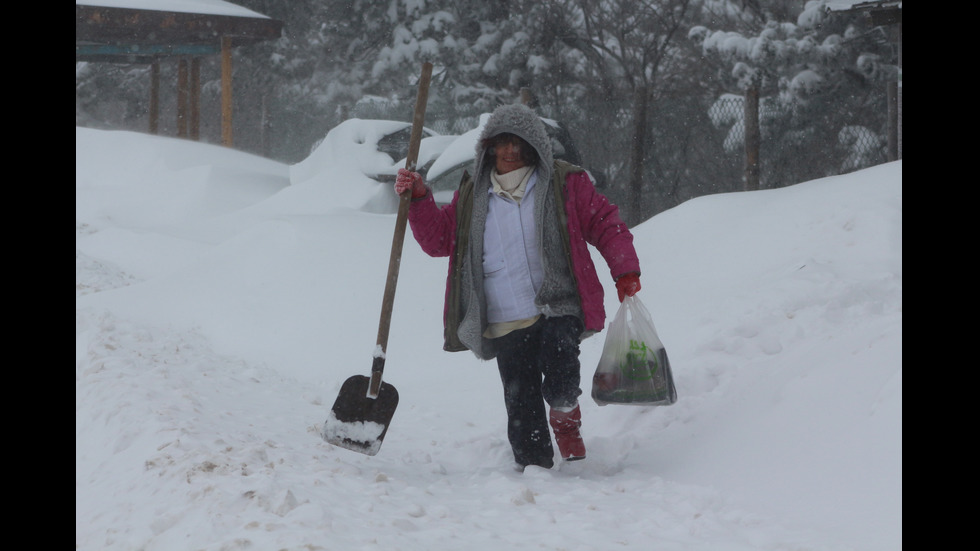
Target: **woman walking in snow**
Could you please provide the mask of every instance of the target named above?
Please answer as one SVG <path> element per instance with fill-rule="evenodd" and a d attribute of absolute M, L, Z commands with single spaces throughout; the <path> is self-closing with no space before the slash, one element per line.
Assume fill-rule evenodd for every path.
<path fill-rule="evenodd" d="M 640 270 L 632 236 L 614 204 L 596 190 L 587 170 L 553 158 L 550 139 L 540 118 L 529 107 L 515 104 L 498 107 L 487 120 L 477 145 L 472 178 L 465 176 L 451 202 L 440 209 L 419 173 L 400 168 L 395 184 L 397 194 L 411 189 L 409 220 L 415 239 L 428 255 L 450 257 L 444 316 L 445 351 L 471 350 L 481 360 L 497 359 L 508 419 L 508 438 L 519 469 L 531 465 L 550 468 L 555 464 L 549 422 L 563 460 L 584 460 L 586 453 L 581 433 L 579 342 L 605 327 L 604 293 L 586 244 L 596 247 L 609 267 L 620 301 L 640 291 Z"/>

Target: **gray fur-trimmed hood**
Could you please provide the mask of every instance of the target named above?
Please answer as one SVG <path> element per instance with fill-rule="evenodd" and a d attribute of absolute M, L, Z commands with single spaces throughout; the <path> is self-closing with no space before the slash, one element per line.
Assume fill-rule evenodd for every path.
<path fill-rule="evenodd" d="M 496 108 L 486 122 L 475 147 L 476 151 L 474 170 L 475 181 L 484 181 L 482 177 L 485 170 L 488 175 L 493 163 L 488 161 L 489 155 L 482 145 L 485 139 L 504 133 L 510 133 L 519 136 L 530 144 L 537 152 L 540 159 L 538 167 L 547 173 L 542 176 L 549 177 L 553 164 L 553 152 L 550 138 L 546 130 L 543 122 L 533 110 L 523 104 L 506 104 Z"/>

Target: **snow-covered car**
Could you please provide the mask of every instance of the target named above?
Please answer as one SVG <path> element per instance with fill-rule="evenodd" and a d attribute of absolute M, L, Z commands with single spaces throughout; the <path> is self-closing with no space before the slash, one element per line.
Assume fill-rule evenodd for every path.
<path fill-rule="evenodd" d="M 356 119 L 347 120 L 332 128 L 320 142 L 315 145 L 307 158 L 290 167 L 290 184 L 297 187 L 316 186 L 340 206 L 376 213 L 393 213 L 397 211 L 398 200 L 391 187 L 398 169 L 405 166 L 411 132 L 411 123 L 401 121 Z M 456 136 L 443 136 L 424 128 L 417 165 L 424 171 Z"/>
<path fill-rule="evenodd" d="M 316 186 L 340 206 L 378 213 L 395 213 L 399 202 L 392 190 L 392 184 L 399 168 L 405 168 L 412 123 L 388 120 L 350 119 L 334 127 L 313 149 L 306 159 L 290 167 L 290 185 L 295 186 Z M 429 129 L 424 129 L 416 167 L 432 188 L 438 203 L 449 203 L 462 175 L 472 165 L 476 143 L 489 114 L 482 114 L 478 126 L 460 135 L 441 135 Z M 578 154 L 570 137 L 564 127 L 550 119 L 542 118 L 552 139 L 555 157 L 578 163 Z"/>

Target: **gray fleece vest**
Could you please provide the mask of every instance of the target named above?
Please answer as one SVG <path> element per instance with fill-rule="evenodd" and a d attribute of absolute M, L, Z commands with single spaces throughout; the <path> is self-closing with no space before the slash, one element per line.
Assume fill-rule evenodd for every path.
<path fill-rule="evenodd" d="M 497 353 L 493 340 L 485 338 L 483 334 L 488 324 L 485 294 L 483 284 L 483 247 L 489 198 L 487 191 L 488 180 L 476 186 L 471 178 L 463 178 L 457 203 L 457 240 L 451 267 L 451 279 L 447 306 L 444 349 L 448 351 L 471 350 L 479 359 L 488 360 L 494 358 Z M 569 252 L 570 248 L 564 205 L 564 184 L 566 174 L 584 170 L 563 161 L 555 161 L 551 170 L 539 172 L 539 179 L 535 186 L 535 202 L 534 209 L 535 229 L 544 275 L 541 287 L 535 298 L 535 304 L 545 317 L 572 315 L 583 318 L 581 303 L 572 269 Z"/>

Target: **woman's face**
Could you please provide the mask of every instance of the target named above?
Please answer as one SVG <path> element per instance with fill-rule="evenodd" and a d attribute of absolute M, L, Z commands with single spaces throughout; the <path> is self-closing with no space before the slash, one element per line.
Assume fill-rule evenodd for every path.
<path fill-rule="evenodd" d="M 504 174 L 522 167 L 526 166 L 525 157 L 522 153 L 525 147 L 529 149 L 530 145 L 518 136 L 511 134 L 503 134 L 494 141 L 493 149 L 495 158 L 495 166 L 498 174 Z"/>

